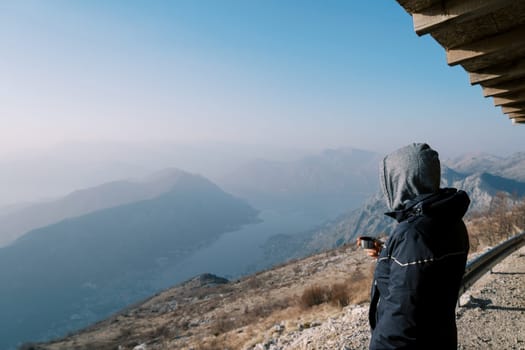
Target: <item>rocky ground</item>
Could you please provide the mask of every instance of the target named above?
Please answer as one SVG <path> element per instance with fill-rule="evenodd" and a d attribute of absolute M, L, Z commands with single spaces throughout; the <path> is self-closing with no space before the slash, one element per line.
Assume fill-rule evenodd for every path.
<path fill-rule="evenodd" d="M 525 350 L 525 246 L 496 266 L 493 271 L 482 278 L 468 291 L 461 298 L 462 306 L 457 311 L 458 323 L 458 336 L 460 340 L 459 349 L 500 349 Z"/>
<path fill-rule="evenodd" d="M 525 246 L 496 266 L 491 273 L 484 276 L 468 291 L 461 297 L 461 306 L 457 310 L 457 317 L 459 348 L 463 350 L 495 349 L 524 350 L 525 344 Z M 344 308 L 340 314 L 323 321 L 311 324 L 308 329 L 297 329 L 286 332 L 277 325 L 272 336 L 254 346 L 254 350 L 282 350 L 286 349 L 293 350 L 364 349 L 368 349 L 369 333 L 367 319 L 368 303 L 358 306 L 353 305 Z"/>
<path fill-rule="evenodd" d="M 369 335 L 369 330 L 367 317 L 368 309 L 368 304 L 348 306 L 338 315 L 319 322 L 313 322 L 307 325 L 299 324 L 296 328 L 286 332 L 279 333 L 276 325 L 274 333 L 263 342 L 257 344 L 249 349 L 258 350 L 282 350 L 286 349 L 293 350 L 325 350 L 340 349 L 344 350 L 357 349 L 368 349 Z"/>

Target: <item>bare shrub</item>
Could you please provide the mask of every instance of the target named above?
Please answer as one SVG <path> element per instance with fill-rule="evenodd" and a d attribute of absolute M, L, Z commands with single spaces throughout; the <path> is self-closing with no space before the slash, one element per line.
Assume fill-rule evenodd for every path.
<path fill-rule="evenodd" d="M 301 296 L 300 300 L 300 304 L 303 308 L 307 308 L 311 307 L 315 305 L 319 305 L 327 301 L 330 293 L 330 288 L 322 287 L 318 285 L 313 285 L 313 286 L 306 288 Z"/>
<path fill-rule="evenodd" d="M 330 291 L 330 298 L 329 302 L 334 305 L 341 307 L 344 307 L 350 304 L 350 295 L 348 287 L 348 284 L 344 283 L 336 283 L 331 286 Z"/>

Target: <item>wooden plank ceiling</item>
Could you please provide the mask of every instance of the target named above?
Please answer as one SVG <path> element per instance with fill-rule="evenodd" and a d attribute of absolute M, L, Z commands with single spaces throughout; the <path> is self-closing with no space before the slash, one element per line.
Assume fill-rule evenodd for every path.
<path fill-rule="evenodd" d="M 501 107 L 502 111 L 516 124 L 525 124 L 525 0 L 396 0 L 413 18 L 415 32 L 419 35 L 430 34 L 446 51 L 447 63 L 452 66 L 460 65 L 469 73 L 471 85 L 478 84 L 482 86 L 484 96 L 492 98 L 495 106 Z"/>

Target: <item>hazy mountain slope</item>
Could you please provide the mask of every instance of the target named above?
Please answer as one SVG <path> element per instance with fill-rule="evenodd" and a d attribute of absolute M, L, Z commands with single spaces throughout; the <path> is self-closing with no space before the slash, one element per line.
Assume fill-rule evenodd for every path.
<path fill-rule="evenodd" d="M 448 159 L 444 162 L 450 167 L 460 172 L 467 173 L 471 173 L 487 171 L 491 171 L 498 167 L 498 164 L 505 158 L 485 153 L 467 153 L 452 159 Z"/>
<path fill-rule="evenodd" d="M 355 241 L 358 236 L 365 235 L 375 236 L 388 233 L 395 225 L 395 221 L 383 214 L 388 211 L 382 193 L 378 192 L 366 201 L 362 207 L 348 212 L 318 228 L 301 235 L 278 235 L 273 237 L 266 242 L 265 247 L 268 255 L 278 256 L 282 259 L 304 256 L 312 253 L 332 248 L 347 242 Z M 486 173 L 477 173 L 470 175 L 462 174 L 442 165 L 442 187 L 452 187 L 465 190 L 469 194 L 471 201 L 469 208 L 470 212 L 482 210 L 489 208 L 492 199 L 497 192 L 504 192 L 511 196 L 525 197 L 525 182 L 521 182 Z"/>
<path fill-rule="evenodd" d="M 62 198 L 53 201 L 25 206 L 17 210 L 12 210 L 0 216 L 0 247 L 9 243 L 21 235 L 33 229 L 49 225 L 67 218 L 83 215 L 98 210 L 155 197 L 169 190 L 185 173 L 175 169 L 168 169 L 138 181 L 118 181 L 107 183 L 94 187 L 76 191 Z"/>
<path fill-rule="evenodd" d="M 461 172 L 471 174 L 473 173 L 484 172 L 488 173 L 523 182 L 525 182 L 525 152 L 518 152 L 506 157 L 499 157 L 484 153 L 472 154 L 467 154 L 451 160 L 447 160 L 447 165 Z"/>
<path fill-rule="evenodd" d="M 273 207 L 302 208 L 309 211 L 314 215 L 325 218 L 333 217 L 349 208 L 357 206 L 376 189 L 378 181 L 377 176 L 379 155 L 371 152 L 353 149 L 326 150 L 319 154 L 308 156 L 296 161 L 286 162 L 279 162 L 263 160 L 254 161 L 239 168 L 220 181 L 221 186 L 229 191 L 249 200 L 253 204 L 259 208 Z"/>
<path fill-rule="evenodd" d="M 170 191 L 152 199 L 102 210 L 83 216 L 66 220 L 28 233 L 9 246 L 0 249 L 0 308 L 0 349 L 6 349 L 22 340 L 39 339 L 60 335 L 65 332 L 91 323 L 170 284 L 157 278 L 164 268 L 171 267 L 185 256 L 229 231 L 256 220 L 256 211 L 248 205 L 226 193 L 202 177 L 181 173 Z"/>
<path fill-rule="evenodd" d="M 521 182 L 487 173 L 476 173 L 465 178 L 465 179 L 456 181 L 451 184 L 451 187 L 461 188 L 467 192 L 471 199 L 471 204 L 469 207 L 469 212 L 477 211 L 481 211 L 489 208 L 492 199 L 497 192 L 503 192 L 512 197 L 514 196 L 521 197 L 525 196 L 525 182 Z"/>
<path fill-rule="evenodd" d="M 321 231 L 316 234 L 317 238 L 314 238 L 315 243 L 311 243 L 311 247 L 316 247 L 321 242 L 327 242 L 322 247 L 331 243 L 332 247 L 338 239 L 346 242 L 354 240 L 361 235 L 370 235 L 375 236 L 382 233 L 386 233 L 395 226 L 395 221 L 383 215 L 388 210 L 384 202 L 382 193 L 378 193 L 370 198 L 361 209 L 353 211 L 336 223 L 327 231 Z M 471 200 L 469 211 L 477 211 L 487 209 L 490 205 L 492 199 L 497 192 L 504 192 L 510 195 L 516 194 L 519 196 L 525 196 L 525 183 L 516 181 L 485 173 L 479 173 L 467 176 L 459 173 L 443 166 L 441 187 L 451 187 L 461 189 L 467 192 Z"/>
<path fill-rule="evenodd" d="M 121 179 L 143 176 L 154 171 L 127 161 L 122 158 L 103 159 L 110 152 L 102 147 L 96 150 L 92 149 L 89 156 L 75 152 L 71 147 L 63 150 L 69 153 L 66 157 L 57 150 L 41 151 L 36 151 L 32 154 L 22 154 L 6 158 L 0 156 L 0 192 L 2 196 L 0 200 L 0 206 L 9 205 L 14 203 L 42 201 L 56 198 L 80 188 L 85 188 Z"/>

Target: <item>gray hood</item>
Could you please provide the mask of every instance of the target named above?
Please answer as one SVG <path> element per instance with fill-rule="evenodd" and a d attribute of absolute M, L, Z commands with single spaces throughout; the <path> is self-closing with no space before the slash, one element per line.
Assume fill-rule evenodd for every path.
<path fill-rule="evenodd" d="M 383 192 L 385 196 L 387 204 L 390 210 L 400 210 L 404 209 L 406 203 L 421 194 L 434 193 L 439 190 L 440 180 L 440 164 L 438 153 L 425 143 L 414 143 L 395 151 L 384 158 L 380 168 L 380 176 Z"/>

